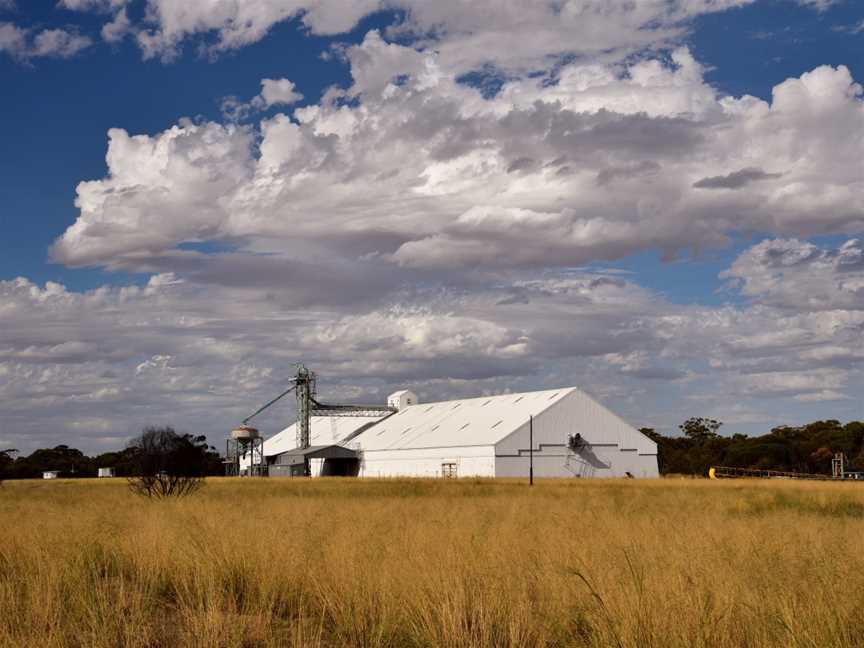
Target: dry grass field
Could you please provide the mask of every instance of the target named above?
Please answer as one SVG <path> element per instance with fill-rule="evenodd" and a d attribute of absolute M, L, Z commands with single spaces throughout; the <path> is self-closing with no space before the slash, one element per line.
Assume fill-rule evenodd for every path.
<path fill-rule="evenodd" d="M 7 482 L 0 487 L 0 646 L 75 646 L 633 646 L 862 646 L 864 635 L 864 484 L 672 480 L 543 482 L 529 489 L 525 483 L 484 481 L 238 480 L 214 479 L 196 495 L 183 501 L 151 502 L 130 494 L 123 480 Z"/>

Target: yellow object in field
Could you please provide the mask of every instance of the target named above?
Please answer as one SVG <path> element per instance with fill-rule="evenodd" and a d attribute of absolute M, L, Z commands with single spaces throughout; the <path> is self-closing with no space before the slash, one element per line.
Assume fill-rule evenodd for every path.
<path fill-rule="evenodd" d="M 709 475 L 709 479 L 717 479 L 717 478 L 714 467 L 710 467 L 708 475 Z"/>

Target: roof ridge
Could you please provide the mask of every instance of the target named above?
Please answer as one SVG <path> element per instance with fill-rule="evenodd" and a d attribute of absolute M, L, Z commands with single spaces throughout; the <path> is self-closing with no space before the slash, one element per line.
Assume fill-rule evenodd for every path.
<path fill-rule="evenodd" d="M 407 406 L 411 408 L 418 407 L 426 407 L 443 404 L 498 398 L 510 397 L 527 396 L 555 392 L 571 392 L 580 389 L 576 386 L 568 386 L 562 387 L 522 392 L 511 392 L 500 394 L 478 396 L 474 397 L 448 399 L 450 400 L 422 402 Z"/>

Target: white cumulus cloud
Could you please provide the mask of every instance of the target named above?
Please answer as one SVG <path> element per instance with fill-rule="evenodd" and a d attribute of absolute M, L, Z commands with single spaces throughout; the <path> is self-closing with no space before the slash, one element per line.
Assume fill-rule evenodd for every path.
<path fill-rule="evenodd" d="M 341 259 L 347 252 L 379 263 L 426 272 L 458 267 L 493 270 L 565 266 L 612 259 L 651 248 L 670 254 L 724 244 L 730 231 L 768 232 L 796 236 L 860 232 L 864 226 L 864 178 L 860 172 L 864 142 L 847 134 L 864 130 L 864 101 L 847 68 L 821 67 L 775 86 L 770 103 L 751 97 L 722 97 L 703 81 L 701 69 L 687 50 L 677 50 L 670 61 L 640 61 L 628 67 L 575 62 L 561 69 L 557 83 L 527 78 L 508 83 L 496 97 L 485 98 L 441 69 L 437 55 L 383 42 L 375 32 L 346 53 L 356 82 L 348 89 L 331 89 L 320 102 L 263 120 L 257 129 L 188 121 L 155 136 L 110 132 L 107 179 L 83 182 L 77 191 L 80 216 L 53 248 L 54 259 L 71 264 L 148 269 L 168 255 L 182 256 L 181 244 L 206 240 L 227 240 L 247 250 L 294 257 L 311 248 Z M 392 57 L 393 48 L 402 49 L 404 57 Z"/>
<path fill-rule="evenodd" d="M 0 52 L 5 52 L 14 58 L 21 60 L 26 60 L 45 57 L 58 58 L 69 58 L 92 45 L 92 39 L 76 32 L 63 29 L 46 29 L 38 31 L 18 26 L 8 22 L 0 22 Z"/>
<path fill-rule="evenodd" d="M 229 0 L 214 3 L 208 0 L 147 0 L 144 18 L 133 28 L 144 57 L 168 60 L 178 57 L 187 39 L 206 37 L 211 54 L 236 49 L 262 40 L 277 23 L 298 19 L 312 33 L 322 35 L 342 34 L 354 29 L 362 18 L 382 10 L 400 10 L 405 19 L 391 27 L 392 33 L 410 37 L 439 51 L 446 69 L 468 71 L 489 63 L 507 69 L 524 69 L 546 65 L 549 58 L 578 53 L 600 54 L 616 52 L 616 56 L 682 36 L 686 21 L 706 13 L 717 12 L 749 4 L 755 0 L 573 0 L 552 3 L 542 0 L 506 4 L 495 0 L 478 0 L 468 3 L 458 0 Z M 73 10 L 117 11 L 127 4 L 126 0 L 62 0 L 62 5 Z"/>

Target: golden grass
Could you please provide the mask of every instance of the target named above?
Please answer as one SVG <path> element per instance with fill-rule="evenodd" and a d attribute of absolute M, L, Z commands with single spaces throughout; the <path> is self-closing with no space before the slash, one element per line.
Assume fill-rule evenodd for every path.
<path fill-rule="evenodd" d="M 182 501 L 150 502 L 131 495 L 122 480 L 6 482 L 0 489 L 0 646 L 430 646 L 861 646 L 864 636 L 864 484 L 669 480 L 653 481 L 549 481 L 529 489 L 524 482 L 483 481 L 257 480 L 213 479 L 196 496 Z"/>

